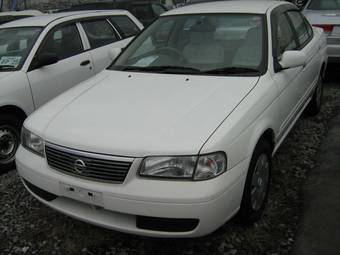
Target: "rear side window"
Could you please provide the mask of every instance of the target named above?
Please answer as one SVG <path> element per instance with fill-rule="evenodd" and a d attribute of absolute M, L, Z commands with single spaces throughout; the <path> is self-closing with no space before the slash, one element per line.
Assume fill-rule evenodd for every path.
<path fill-rule="evenodd" d="M 69 24 L 55 29 L 50 32 L 47 36 L 43 45 L 40 51 L 42 53 L 54 53 L 58 56 L 59 60 L 65 59 L 81 53 L 84 51 L 83 47 L 79 33 L 77 28 L 75 24 Z"/>
<path fill-rule="evenodd" d="M 277 44 L 277 55 L 278 59 L 285 51 L 289 50 L 293 50 L 297 49 L 297 44 L 294 35 L 293 31 L 285 14 L 280 14 L 278 17 L 278 21 L 277 36 L 276 40 Z"/>
<path fill-rule="evenodd" d="M 119 40 L 114 30 L 110 24 L 104 19 L 99 19 L 101 20 L 91 20 L 82 22 L 82 25 L 88 38 L 91 48 L 96 48 L 113 43 Z"/>
<path fill-rule="evenodd" d="M 305 24 L 307 28 L 308 33 L 311 38 L 313 37 L 313 31 L 312 27 L 306 18 L 304 17 Z"/>
<path fill-rule="evenodd" d="M 300 13 L 296 11 L 289 11 L 287 13 L 292 22 L 293 25 L 296 32 L 297 38 L 300 46 L 302 46 L 302 47 L 307 44 L 310 39 L 311 38 L 306 25 L 305 21 Z"/>
<path fill-rule="evenodd" d="M 120 15 L 118 16 L 113 16 L 108 19 L 115 25 L 116 29 L 118 29 L 121 34 L 123 38 L 127 38 L 133 36 L 134 36 L 140 32 L 140 30 L 138 26 L 127 16 Z"/>

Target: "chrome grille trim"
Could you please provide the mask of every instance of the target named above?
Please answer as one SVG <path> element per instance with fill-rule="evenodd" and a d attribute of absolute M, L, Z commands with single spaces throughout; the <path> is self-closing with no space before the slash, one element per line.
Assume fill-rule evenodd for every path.
<path fill-rule="evenodd" d="M 45 152 L 48 165 L 53 169 L 66 174 L 86 179 L 104 182 L 117 183 L 123 183 L 130 169 L 134 159 L 130 158 L 114 156 L 109 155 L 86 152 L 68 148 L 50 143 L 45 143 Z M 79 160 L 85 163 L 86 167 L 80 171 L 77 171 L 75 167 L 75 162 Z"/>

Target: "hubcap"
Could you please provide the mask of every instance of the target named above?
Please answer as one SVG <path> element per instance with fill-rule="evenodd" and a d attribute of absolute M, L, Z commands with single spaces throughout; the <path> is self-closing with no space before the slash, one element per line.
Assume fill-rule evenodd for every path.
<path fill-rule="evenodd" d="M 266 195 L 269 181 L 269 174 L 270 168 L 269 159 L 267 155 L 265 154 L 261 154 L 258 158 L 252 178 L 251 193 L 251 202 L 252 208 L 254 211 L 258 211 L 262 206 L 265 200 Z"/>
<path fill-rule="evenodd" d="M 0 163 L 8 163 L 14 160 L 14 156 L 17 149 L 18 148 L 19 140 L 17 133 L 15 129 L 9 126 L 0 126 Z"/>

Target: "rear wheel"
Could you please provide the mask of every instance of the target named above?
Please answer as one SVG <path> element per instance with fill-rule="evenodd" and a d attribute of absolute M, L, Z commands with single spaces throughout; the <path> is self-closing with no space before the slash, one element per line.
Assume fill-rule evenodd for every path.
<path fill-rule="evenodd" d="M 0 118 L 0 172 L 4 172 L 15 168 L 15 153 L 19 146 L 20 142 L 20 132 L 22 125 L 22 121 L 18 118 L 13 116 L 7 115 L 1 115 Z"/>
<path fill-rule="evenodd" d="M 255 222 L 260 218 L 263 212 L 266 202 L 268 194 L 270 181 L 272 164 L 271 159 L 271 152 L 272 152 L 270 144 L 264 139 L 260 140 L 255 149 L 253 155 L 251 159 L 250 166 L 248 172 L 240 209 L 239 214 L 242 224 L 247 225 L 253 224 Z"/>
<path fill-rule="evenodd" d="M 313 116 L 317 115 L 320 111 L 322 103 L 323 91 L 323 84 L 321 75 L 320 74 L 317 85 L 312 98 L 309 104 L 306 109 L 307 114 Z"/>

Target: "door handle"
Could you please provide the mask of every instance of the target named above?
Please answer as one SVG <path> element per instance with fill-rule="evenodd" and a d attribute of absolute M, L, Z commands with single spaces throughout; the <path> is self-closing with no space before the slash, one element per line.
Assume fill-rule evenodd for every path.
<path fill-rule="evenodd" d="M 82 66 L 86 66 L 90 64 L 91 63 L 90 60 L 86 60 L 84 61 L 79 65 Z"/>

